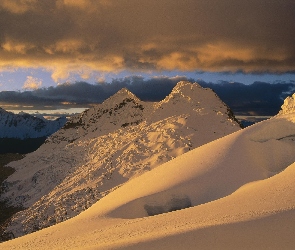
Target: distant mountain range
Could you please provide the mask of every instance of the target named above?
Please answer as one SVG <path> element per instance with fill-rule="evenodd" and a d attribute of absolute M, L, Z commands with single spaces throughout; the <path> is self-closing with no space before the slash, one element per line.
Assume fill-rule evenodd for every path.
<path fill-rule="evenodd" d="M 33 151 L 43 144 L 46 138 L 61 128 L 66 122 L 66 117 L 61 117 L 53 121 L 44 119 L 30 115 L 25 113 L 21 114 L 15 114 L 11 112 L 6 111 L 0 107 L 0 153 L 27 153 Z"/>
<path fill-rule="evenodd" d="M 11 112 L 6 111 L 0 107 L 0 138 L 15 138 L 20 139 L 37 138 L 49 136 L 61 128 L 66 122 L 66 117 L 61 117 L 53 121 L 44 119 L 30 115 L 25 113 L 21 114 L 15 114 Z"/>
<path fill-rule="evenodd" d="M 17 171 L 5 181 L 3 186 L 4 192 L 1 198 L 8 201 L 8 205 L 19 206 L 26 208 L 23 212 L 16 214 L 7 230 L 15 236 L 20 236 L 55 224 L 68 219 L 78 214 L 129 180 L 154 169 L 160 165 L 202 145 L 242 129 L 228 106 L 220 100 L 216 94 L 210 89 L 203 88 L 199 85 L 186 82 L 179 82 L 169 95 L 161 102 L 143 102 L 126 89 L 122 89 L 101 104 L 73 117 L 57 132 L 50 136 L 40 148 L 19 161 L 8 164 Z"/>

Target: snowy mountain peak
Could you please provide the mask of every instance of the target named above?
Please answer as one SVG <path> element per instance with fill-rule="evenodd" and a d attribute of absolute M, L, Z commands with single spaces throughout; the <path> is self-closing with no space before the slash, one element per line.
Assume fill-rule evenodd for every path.
<path fill-rule="evenodd" d="M 197 87 L 201 88 L 201 86 L 197 83 L 193 83 L 193 84 L 188 81 L 181 81 L 176 84 L 176 85 L 173 89 L 171 93 L 177 92 L 181 92 L 189 90 L 194 88 Z"/>
<path fill-rule="evenodd" d="M 103 104 L 110 103 L 111 103 L 111 105 L 118 103 L 126 99 L 131 99 L 135 101 L 136 102 L 140 102 L 142 101 L 126 88 L 123 88 L 117 92 L 113 95 L 104 101 Z"/>
<path fill-rule="evenodd" d="M 63 141 L 72 142 L 85 135 L 92 136 L 100 136 L 111 132 L 117 129 L 123 128 L 132 125 L 137 125 L 143 121 L 146 112 L 148 112 L 150 105 L 143 102 L 127 89 L 125 87 L 107 99 L 101 104 L 96 105 L 82 113 L 71 118 L 59 132 L 50 138 L 49 138 L 47 142 L 52 141 L 56 143 Z"/>
<path fill-rule="evenodd" d="M 170 94 L 171 95 L 180 94 L 186 96 L 190 96 L 191 93 L 189 92 L 196 88 L 203 88 L 197 83 L 193 83 L 193 84 L 187 81 L 181 81 L 176 84 L 176 85 L 172 90 Z"/>
<path fill-rule="evenodd" d="M 126 89 L 123 89 L 100 104 L 93 107 L 81 114 L 71 118 L 69 122 L 60 130 L 54 134 L 35 152 L 29 155 L 19 162 L 9 164 L 17 171 L 4 182 L 5 191 L 2 195 L 2 199 L 8 199 L 12 205 L 21 205 L 27 209 L 16 216 L 13 223 L 9 229 L 17 236 L 42 228 L 49 226 L 72 217 L 76 215 L 130 179 L 149 171 L 174 158 L 199 146 L 236 131 L 240 129 L 239 124 L 230 117 L 227 106 L 211 90 L 202 88 L 197 84 L 193 84 L 186 82 L 180 82 L 166 99 L 158 103 L 143 102 Z"/>
<path fill-rule="evenodd" d="M 229 107 L 220 99 L 212 89 L 206 88 L 201 87 L 198 83 L 191 83 L 187 81 L 181 81 L 174 87 L 172 91 L 164 100 L 160 102 L 155 104 L 155 115 L 151 119 L 153 120 L 158 119 L 157 116 L 163 118 L 174 114 L 178 114 L 187 112 L 198 116 L 205 115 L 223 115 L 234 122 L 234 123 L 238 123 Z"/>
<path fill-rule="evenodd" d="M 185 102 L 189 102 L 193 104 L 198 104 L 202 103 L 202 106 L 206 107 L 212 104 L 217 102 L 215 101 L 220 101 L 220 100 L 214 92 L 210 89 L 205 88 L 201 87 L 198 83 L 193 83 L 193 84 L 187 81 L 181 81 L 175 86 L 170 94 L 161 102 L 159 103 L 166 103 L 170 102 L 175 103 L 175 101 L 179 101 L 181 99 L 185 101 Z"/>
<path fill-rule="evenodd" d="M 295 93 L 291 96 L 287 97 L 284 101 L 283 105 L 281 106 L 282 110 L 278 113 L 281 114 L 289 114 L 295 112 Z"/>

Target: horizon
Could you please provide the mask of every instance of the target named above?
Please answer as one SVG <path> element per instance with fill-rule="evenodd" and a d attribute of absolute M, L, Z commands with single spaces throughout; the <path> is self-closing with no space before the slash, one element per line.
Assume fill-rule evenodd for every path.
<path fill-rule="evenodd" d="M 35 90 L 25 91 L 4 91 L 0 92 L 0 106 L 4 109 L 15 113 L 22 112 L 39 114 L 38 112 L 47 115 L 62 113 L 62 115 L 70 115 L 74 113 L 79 113 L 86 109 L 90 108 L 94 105 L 101 103 L 121 89 L 126 88 L 143 101 L 161 101 L 169 94 L 179 81 L 188 81 L 192 83 L 198 82 L 193 79 L 188 79 L 185 77 L 171 77 L 173 78 L 161 77 L 147 79 L 137 76 L 114 79 L 109 83 L 104 81 L 99 84 L 91 84 L 85 81 L 81 82 L 69 83 L 61 84 L 55 87 L 39 88 Z M 218 95 L 220 99 L 230 107 L 236 116 L 272 116 L 277 114 L 280 110 L 285 98 L 293 94 L 295 90 L 295 81 L 270 83 L 264 82 L 255 82 L 248 85 L 236 82 L 221 81 L 217 83 L 207 82 L 199 80 L 198 84 L 204 88 L 210 88 Z"/>

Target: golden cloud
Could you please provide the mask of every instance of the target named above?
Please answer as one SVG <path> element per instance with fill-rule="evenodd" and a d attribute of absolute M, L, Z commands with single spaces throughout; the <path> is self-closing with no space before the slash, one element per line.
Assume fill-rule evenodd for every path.
<path fill-rule="evenodd" d="M 33 10 L 36 6 L 36 4 L 38 0 L 2 0 L 0 4 L 0 8 L 2 8 L 7 10 L 11 12 L 16 14 L 20 14 L 28 11 L 29 10 Z"/>
<path fill-rule="evenodd" d="M 26 54 L 28 51 L 29 50 L 34 48 L 34 45 L 29 43 L 17 41 L 13 41 L 9 39 L 7 39 L 2 45 L 2 49 L 7 52 L 9 53 L 20 54 Z"/>
<path fill-rule="evenodd" d="M 58 53 L 69 54 L 73 53 L 77 53 L 84 48 L 90 47 L 81 39 L 64 39 L 62 40 L 57 41 L 54 43 L 44 47 L 44 51 L 51 55 L 57 54 Z"/>
<path fill-rule="evenodd" d="M 57 0 L 56 2 L 56 6 L 60 8 L 63 7 L 70 7 L 81 8 L 91 10 L 93 10 L 93 7 L 101 6 L 105 6 L 110 5 L 112 1 L 106 0 Z"/>
<path fill-rule="evenodd" d="M 85 80 L 91 75 L 91 71 L 118 71 L 126 69 L 133 71 L 156 70 L 185 70 L 228 71 L 267 71 L 282 72 L 295 70 L 295 39 L 293 35 L 295 28 L 295 2 L 291 0 L 276 1 L 272 0 L 249 1 L 237 0 L 202 0 L 198 1 L 188 0 L 181 1 L 161 0 L 122 0 L 118 1 L 114 0 L 49 0 L 45 1 L 29 0 L 2 0 L 0 4 L 1 15 L 0 24 L 2 28 L 0 36 L 0 70 L 17 67 L 42 67 L 52 71 L 52 78 L 56 81 L 68 78 L 70 73 L 74 72 L 80 74 Z"/>
<path fill-rule="evenodd" d="M 60 102 L 60 104 L 65 105 L 72 105 L 77 103 L 74 102 Z"/>
<path fill-rule="evenodd" d="M 39 79 L 31 76 L 27 76 L 27 80 L 25 82 L 23 86 L 23 89 L 30 89 L 32 90 L 40 88 L 42 85 L 42 80 Z"/>

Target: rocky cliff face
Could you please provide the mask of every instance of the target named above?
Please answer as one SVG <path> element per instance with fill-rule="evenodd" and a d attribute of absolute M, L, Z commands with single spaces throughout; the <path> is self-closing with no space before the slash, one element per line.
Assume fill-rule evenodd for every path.
<path fill-rule="evenodd" d="M 19 161 L 9 164 L 17 171 L 4 182 L 4 193 L 1 198 L 7 200 L 10 205 L 21 205 L 27 209 L 15 215 L 5 232 L 11 232 L 17 237 L 58 223 L 74 216 L 91 206 L 95 202 L 123 184 L 130 179 L 154 168 L 194 148 L 239 130 L 240 127 L 229 109 L 216 95 L 213 91 L 188 82 L 180 82 L 163 101 L 156 103 L 143 102 L 126 89 L 122 90 L 102 103 L 71 119 L 67 122 L 63 128 L 51 136 L 38 150 Z"/>

